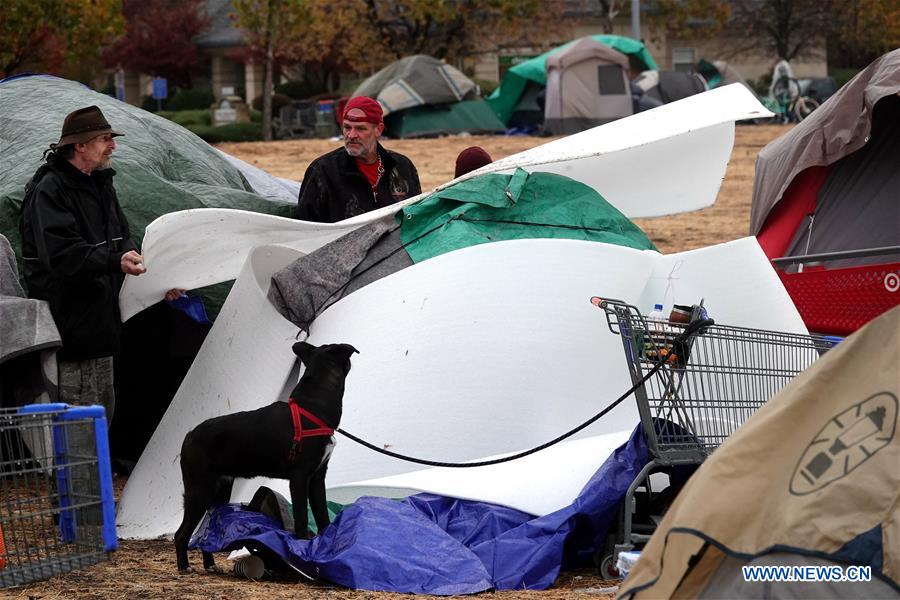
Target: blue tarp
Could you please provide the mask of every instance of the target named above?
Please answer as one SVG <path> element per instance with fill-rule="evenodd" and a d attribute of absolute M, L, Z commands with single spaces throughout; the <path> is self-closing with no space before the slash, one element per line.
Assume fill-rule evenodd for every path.
<path fill-rule="evenodd" d="M 646 443 L 639 426 L 626 443 L 606 459 L 572 504 L 553 513 L 539 517 L 502 506 L 419 493 L 400 501 L 367 496 L 344 508 L 330 526 L 312 540 L 297 540 L 270 517 L 230 504 L 215 508 L 192 539 L 191 547 L 213 552 L 263 545 L 300 570 L 330 582 L 355 589 L 442 595 L 467 594 L 493 589 L 545 589 L 553 585 L 561 568 L 588 565 L 594 550 L 601 546 L 629 485 L 648 460 Z"/>

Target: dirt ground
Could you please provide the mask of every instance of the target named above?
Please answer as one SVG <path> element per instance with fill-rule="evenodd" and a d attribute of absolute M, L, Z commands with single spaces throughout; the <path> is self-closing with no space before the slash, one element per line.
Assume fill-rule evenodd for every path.
<path fill-rule="evenodd" d="M 21 600 L 62 600 L 75 599 L 104 600 L 162 599 L 207 600 L 275 600 L 301 598 L 331 598 L 339 600 L 393 600 L 412 596 L 397 594 L 353 591 L 321 584 L 244 580 L 232 574 L 178 576 L 175 569 L 174 550 L 171 540 L 131 541 L 125 540 L 109 560 L 93 567 L 57 576 L 46 581 L 0 592 L 0 597 Z M 733 240 L 747 235 L 755 158 L 761 148 L 788 130 L 781 126 L 738 126 L 735 145 L 724 182 L 714 205 L 699 212 L 654 219 L 642 219 L 637 222 L 663 253 L 671 253 Z M 398 140 L 385 142 L 386 147 L 409 156 L 418 168 L 423 189 L 431 189 L 451 179 L 456 156 L 461 149 L 473 145 L 481 145 L 496 159 L 545 143 L 549 138 L 457 136 L 431 140 Z M 338 145 L 338 141 L 318 140 L 220 144 L 221 149 L 273 174 L 298 181 L 311 160 Z M 599 578 L 594 569 L 563 573 L 553 589 L 541 592 L 510 591 L 496 593 L 498 600 L 556 600 L 573 597 L 612 598 L 604 589 L 617 584 Z M 223 567 L 226 561 L 220 557 L 217 562 Z"/>

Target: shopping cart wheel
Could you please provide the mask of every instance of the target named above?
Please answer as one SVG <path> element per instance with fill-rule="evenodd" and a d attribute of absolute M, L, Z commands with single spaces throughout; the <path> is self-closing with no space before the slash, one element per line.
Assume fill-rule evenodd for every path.
<path fill-rule="evenodd" d="M 605 554 L 599 564 L 598 570 L 601 578 L 608 579 L 620 579 L 621 575 L 616 567 L 616 563 L 614 554 Z"/>

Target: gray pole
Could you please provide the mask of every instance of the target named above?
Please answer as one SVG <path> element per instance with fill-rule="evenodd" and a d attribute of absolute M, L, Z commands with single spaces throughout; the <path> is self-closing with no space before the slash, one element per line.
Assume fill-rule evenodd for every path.
<path fill-rule="evenodd" d="M 632 37 L 637 40 L 641 40 L 640 19 L 640 0 L 631 0 Z"/>

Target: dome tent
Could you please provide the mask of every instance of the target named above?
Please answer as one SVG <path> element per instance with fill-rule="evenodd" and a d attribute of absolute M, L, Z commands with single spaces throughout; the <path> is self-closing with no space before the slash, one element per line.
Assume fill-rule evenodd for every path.
<path fill-rule="evenodd" d="M 549 57 L 565 49 L 579 40 L 574 40 L 512 67 L 504 76 L 499 87 L 489 96 L 488 101 L 496 114 L 508 127 L 520 124 L 520 105 L 524 102 L 534 103 L 535 88 L 539 91 L 545 87 L 547 81 L 546 62 Z M 614 35 L 595 35 L 590 38 L 626 55 L 639 66 L 637 70 L 657 69 L 657 65 L 650 54 L 641 42 L 630 38 Z M 521 108 L 529 111 L 529 104 Z"/>
<path fill-rule="evenodd" d="M 544 131 L 551 134 L 572 134 L 632 114 L 632 103 L 627 72 L 630 65 L 625 55 L 592 38 L 586 37 L 548 58 L 546 62 L 547 75 L 544 120 Z"/>
<path fill-rule="evenodd" d="M 454 133 L 485 133 L 502 132 L 504 128 L 484 101 L 476 93 L 477 85 L 457 69 L 428 55 L 412 55 L 394 62 L 368 78 L 354 91 L 353 96 L 367 96 L 378 100 L 384 110 L 386 134 L 391 137 L 422 137 Z"/>
<path fill-rule="evenodd" d="M 900 50 L 895 50 L 875 60 L 804 121 L 762 149 L 757 160 L 751 211 L 750 234 L 756 235 L 764 253 L 778 265 L 779 274 L 810 330 L 845 336 L 900 302 L 900 295 L 895 284 L 900 273 L 900 204 L 900 171 L 896 170 L 900 155 Z"/>

